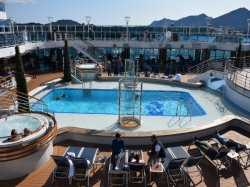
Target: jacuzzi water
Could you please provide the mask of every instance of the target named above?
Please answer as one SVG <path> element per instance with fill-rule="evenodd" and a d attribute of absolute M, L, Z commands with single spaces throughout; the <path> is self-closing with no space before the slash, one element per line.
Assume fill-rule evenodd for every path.
<path fill-rule="evenodd" d="M 71 113 L 94 114 L 103 114 L 118 115 L 118 90 L 95 89 L 91 89 L 86 92 L 82 89 L 55 89 L 46 94 L 42 99 L 48 106 L 49 112 L 62 113 Z M 144 90 L 142 94 L 142 115 L 149 116 L 173 116 L 177 115 L 184 116 L 201 116 L 206 114 L 205 112 L 197 102 L 190 94 L 186 92 L 176 91 Z M 133 104 L 133 100 L 132 99 L 133 95 L 132 91 L 121 92 L 121 114 L 127 114 L 131 115 L 133 112 L 132 108 Z M 139 101 L 138 97 L 136 95 L 135 108 L 135 114 L 138 114 L 140 110 Z M 57 99 L 58 96 L 62 96 L 64 94 L 67 96 L 63 98 Z"/>
<path fill-rule="evenodd" d="M 0 119 L 0 137 L 4 137 L 9 136 L 11 135 L 11 131 L 12 129 L 16 129 L 18 134 L 19 134 L 23 133 L 23 129 L 27 127 L 28 128 L 32 131 L 34 131 L 40 127 L 41 126 L 41 122 L 38 118 L 28 115 L 13 115 L 6 118 L 4 118 Z"/>

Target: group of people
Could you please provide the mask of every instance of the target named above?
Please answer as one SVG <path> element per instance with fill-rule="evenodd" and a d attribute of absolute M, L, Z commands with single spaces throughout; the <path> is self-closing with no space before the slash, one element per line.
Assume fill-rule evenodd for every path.
<path fill-rule="evenodd" d="M 111 161 L 113 165 L 113 169 L 117 170 L 123 168 L 119 168 L 121 160 L 125 157 L 125 147 L 124 142 L 121 137 L 121 135 L 120 133 L 116 133 L 115 138 L 112 142 L 112 154 Z M 166 155 L 165 154 L 164 147 L 162 143 L 157 139 L 156 135 L 152 135 L 151 137 L 152 147 L 151 145 L 151 150 L 148 151 L 149 161 L 148 159 L 148 164 L 152 163 L 154 161 L 163 161 Z M 139 163 L 144 163 L 143 159 L 141 158 L 141 154 L 138 152 L 131 152 L 129 156 L 128 154 L 128 162 Z"/>
<path fill-rule="evenodd" d="M 10 142 L 14 142 L 19 140 L 25 137 L 26 137 L 32 133 L 32 131 L 28 128 L 24 128 L 23 133 L 24 134 L 18 134 L 16 129 L 12 129 L 11 132 L 11 136 L 5 140 L 4 139 L 3 143 Z"/>

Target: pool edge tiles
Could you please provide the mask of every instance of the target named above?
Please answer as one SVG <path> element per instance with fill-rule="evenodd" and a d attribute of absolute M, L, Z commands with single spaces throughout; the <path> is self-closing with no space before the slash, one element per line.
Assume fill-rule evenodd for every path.
<path fill-rule="evenodd" d="M 41 97 L 41 100 L 44 100 L 47 105 L 48 103 L 49 112 L 61 113 L 78 114 L 95 114 L 114 115 L 118 115 L 118 99 L 117 101 L 118 90 L 114 89 L 91 89 L 91 93 L 100 92 L 106 92 L 101 95 L 107 95 L 107 93 L 111 94 L 112 99 L 110 104 L 105 104 L 105 108 L 108 105 L 113 104 L 113 111 L 103 112 L 103 106 L 100 111 L 94 110 L 90 107 L 89 108 L 90 111 L 80 111 L 77 105 L 72 106 L 75 111 L 66 110 L 64 109 L 69 109 L 71 103 L 73 98 L 76 105 L 79 101 L 79 97 L 82 97 L 83 89 L 75 88 L 61 88 L 57 89 L 53 89 L 51 90 Z M 197 108 L 192 108 L 191 116 L 193 117 L 206 115 L 206 112 L 196 99 L 192 95 L 191 93 L 185 91 L 163 90 L 143 90 L 143 98 L 145 94 L 152 94 L 155 98 L 155 94 L 166 94 L 166 95 L 170 93 L 176 95 L 176 93 L 181 94 L 188 98 L 188 99 L 192 101 L 192 105 Z M 148 110 L 154 111 L 150 113 L 143 113 L 142 116 L 176 116 L 176 113 L 170 113 L 166 114 L 166 105 L 164 109 L 160 105 L 157 99 L 152 103 L 148 103 L 150 107 L 155 103 L 159 105 L 154 108 Z M 58 95 L 62 95 L 62 94 L 66 93 L 66 99 L 55 99 Z M 95 103 L 100 106 L 101 102 L 95 100 L 87 102 Z M 183 114 L 179 113 L 178 116 L 190 116 L 187 110 L 187 114 L 185 113 Z M 155 110 L 160 110 L 165 113 L 156 113 Z M 74 94 L 78 95 L 73 97 L 70 92 L 70 90 Z M 67 101 L 67 97 L 72 97 L 70 101 Z M 67 105 L 59 101 L 68 102 Z M 88 100 L 89 98 L 87 95 L 84 99 Z M 63 110 L 57 110 L 61 107 L 59 106 L 63 107 Z M 171 112 L 174 110 L 167 109 Z M 75 93 L 78 91 L 81 95 L 79 96 L 79 93 Z M 175 98 L 177 103 L 178 99 Z M 103 96 L 101 99 L 105 99 Z M 85 103 L 81 103 L 82 106 Z M 192 111 L 195 110 L 195 113 Z M 87 107 L 89 106 L 84 106 Z"/>

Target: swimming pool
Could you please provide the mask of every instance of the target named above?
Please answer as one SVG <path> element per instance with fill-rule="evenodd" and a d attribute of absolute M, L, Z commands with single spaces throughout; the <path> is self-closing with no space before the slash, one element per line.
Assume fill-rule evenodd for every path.
<path fill-rule="evenodd" d="M 118 91 L 109 89 L 93 89 L 89 90 L 88 94 L 82 89 L 54 89 L 41 98 L 48 106 L 49 112 L 62 113 L 69 113 L 92 114 L 101 114 L 118 115 Z M 201 116 L 206 114 L 202 108 L 197 102 L 189 93 L 180 91 L 171 91 L 149 90 L 144 90 L 142 94 L 142 115 L 147 116 L 177 116 L 175 115 L 183 116 Z M 135 105 L 137 109 L 135 113 L 138 114 L 139 112 L 139 101 L 136 101 Z M 127 111 L 122 109 L 121 114 L 131 114 Z M 132 105 L 132 101 L 130 100 L 125 103 L 127 106 Z M 64 94 L 67 96 L 63 98 L 57 99 L 58 96 L 62 96 Z M 132 93 L 129 91 L 125 93 L 125 97 Z"/>

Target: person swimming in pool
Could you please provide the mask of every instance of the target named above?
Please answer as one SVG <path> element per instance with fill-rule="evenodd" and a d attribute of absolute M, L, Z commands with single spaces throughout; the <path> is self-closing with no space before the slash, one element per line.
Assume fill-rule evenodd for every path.
<path fill-rule="evenodd" d="M 63 95 L 55 97 L 55 100 L 59 100 L 66 97 L 66 94 L 63 94 Z"/>

